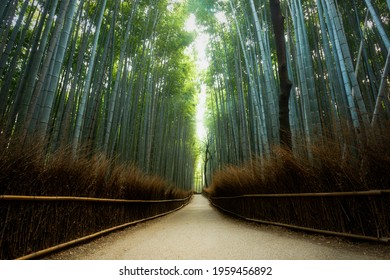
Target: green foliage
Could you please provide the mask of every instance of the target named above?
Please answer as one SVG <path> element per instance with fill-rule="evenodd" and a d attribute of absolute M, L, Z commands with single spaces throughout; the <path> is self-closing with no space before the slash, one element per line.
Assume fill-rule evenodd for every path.
<path fill-rule="evenodd" d="M 365 1 L 305 1 L 290 0 L 280 1 L 284 19 L 287 61 L 286 67 L 293 85 L 289 102 L 290 118 L 290 125 L 293 137 L 293 151 L 296 156 L 312 159 L 312 142 L 334 140 L 357 149 L 371 139 L 371 135 L 381 135 L 383 131 L 373 131 L 368 124 L 372 119 L 382 74 L 386 62 L 387 52 L 372 16 L 369 13 L 366 21 L 367 7 Z M 207 125 L 210 132 L 209 141 L 212 160 L 206 164 L 210 174 L 228 164 L 240 164 L 257 156 L 268 158 L 273 147 L 279 145 L 279 83 L 276 47 L 272 25 L 269 1 L 235 0 L 225 1 L 189 1 L 192 12 L 197 15 L 199 24 L 204 24 L 211 37 L 208 50 L 211 63 L 204 80 L 208 86 L 208 110 Z M 389 20 L 387 4 L 383 1 L 371 1 L 385 30 L 389 34 Z M 389 96 L 383 102 L 381 114 L 382 129 L 387 129 L 389 114 Z M 221 20 L 221 15 L 225 16 L 227 20 Z M 389 87 L 388 78 L 384 83 Z M 334 25 L 337 19 L 340 25 Z"/>
<path fill-rule="evenodd" d="M 192 188 L 193 167 L 182 168 L 178 161 L 189 161 L 190 165 L 195 157 L 193 147 L 195 128 L 195 81 L 194 62 L 184 54 L 185 50 L 193 41 L 195 34 L 184 31 L 184 25 L 189 15 L 187 3 L 181 2 L 140 0 L 130 1 L 108 0 L 104 11 L 101 11 L 104 1 L 77 1 L 77 9 L 73 17 L 63 17 L 64 25 L 70 26 L 70 34 L 62 56 L 47 50 L 54 50 L 55 39 L 65 35 L 57 22 L 60 13 L 67 15 L 68 10 L 61 10 L 67 1 L 29 2 L 25 14 L 19 14 L 22 2 L 15 3 L 20 7 L 14 9 L 10 0 L 5 8 L 9 13 L 2 14 L 1 23 L 6 23 L 19 16 L 23 18 L 20 30 L 26 29 L 26 36 L 14 42 L 10 41 L 14 26 L 1 26 L 1 47 L 12 44 L 12 52 L 0 55 L 4 65 L 4 73 L 12 69 L 11 62 L 15 62 L 14 74 L 0 77 L 1 104 L 0 113 L 0 133 L 11 139 L 36 137 L 39 125 L 47 124 L 48 129 L 40 137 L 47 142 L 49 154 L 64 145 L 73 145 L 74 157 L 78 157 L 78 148 L 88 143 L 91 155 L 102 151 L 109 157 L 114 157 L 124 163 L 134 163 L 147 173 L 155 173 L 185 188 Z M 41 102 L 46 100 L 47 89 L 51 89 L 53 102 L 45 105 Z M 50 26 L 46 18 L 52 10 L 54 17 Z M 101 31 L 95 46 L 95 35 L 99 27 Z M 177 170 L 168 170 L 164 164 L 172 165 Z M 103 16 L 100 26 L 96 26 L 101 12 Z M 168 152 L 162 152 L 162 145 L 167 145 Z M 30 12 L 33 21 L 25 21 Z M 56 62 L 56 68 L 50 65 L 52 60 Z M 49 119 L 44 121 L 44 111 Z M 14 51 L 21 45 L 20 52 Z M 58 81 L 58 86 L 50 81 Z"/>

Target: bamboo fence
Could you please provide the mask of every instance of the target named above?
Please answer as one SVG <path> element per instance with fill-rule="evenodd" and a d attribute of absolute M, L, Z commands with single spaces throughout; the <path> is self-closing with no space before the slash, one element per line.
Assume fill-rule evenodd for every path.
<path fill-rule="evenodd" d="M 375 241 L 390 244 L 390 190 L 370 190 L 368 191 L 346 192 L 312 193 L 259 194 L 248 194 L 236 196 L 214 197 L 205 192 L 205 194 L 213 205 L 221 210 L 247 220 L 262 223 L 318 233 L 371 241 Z"/>
<path fill-rule="evenodd" d="M 0 259 L 26 259 L 37 258 L 49 253 L 74 245 L 145 220 L 153 219 L 180 209 L 190 201 L 191 195 L 185 198 L 176 199 L 148 200 L 136 200 L 110 199 L 87 197 L 53 196 L 34 196 L 0 195 L 0 218 L 1 222 L 0 233 Z"/>

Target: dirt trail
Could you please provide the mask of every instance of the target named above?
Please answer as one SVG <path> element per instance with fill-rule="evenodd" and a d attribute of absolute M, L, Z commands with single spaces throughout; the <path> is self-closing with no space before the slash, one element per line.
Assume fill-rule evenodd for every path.
<path fill-rule="evenodd" d="M 299 260 L 304 259 L 390 259 L 390 246 L 379 244 L 363 242 L 353 242 L 338 238 L 307 234 L 276 227 L 256 224 L 236 219 L 221 213 L 209 205 L 208 200 L 199 195 L 195 195 L 190 204 L 181 210 L 167 216 L 140 224 L 98 239 L 87 244 L 70 249 L 49 257 L 48 259 L 88 259 L 92 260 L 139 259 L 151 260 L 164 259 L 193 260 L 230 259 L 270 259 L 274 260 L 289 259 Z"/>

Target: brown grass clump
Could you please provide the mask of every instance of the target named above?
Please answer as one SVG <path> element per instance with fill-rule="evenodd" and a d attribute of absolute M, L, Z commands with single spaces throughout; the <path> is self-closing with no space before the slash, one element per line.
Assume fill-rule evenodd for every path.
<path fill-rule="evenodd" d="M 15 190 L 23 188 L 24 186 L 28 186 L 34 188 L 41 169 L 41 164 L 39 163 L 45 161 L 40 150 L 40 146 L 36 144 L 32 145 L 29 149 L 23 149 L 20 145 L 16 146 L 10 145 L 8 147 L 8 142 L 4 139 L 0 139 L 0 194 L 12 193 Z"/>
<path fill-rule="evenodd" d="M 273 155 L 270 159 L 264 160 L 256 159 L 240 167 L 232 166 L 228 166 L 214 175 L 209 191 L 214 196 L 232 196 L 246 194 L 271 193 L 284 193 L 301 192 L 306 189 L 307 179 L 315 180 L 307 166 L 295 159 L 291 152 L 279 148 L 273 151 Z"/>
<path fill-rule="evenodd" d="M 54 196 L 76 196 L 125 199 L 161 199 L 177 197 L 186 197 L 189 193 L 177 189 L 165 180 L 157 176 L 147 175 L 140 171 L 136 166 L 129 164 L 116 164 L 110 159 L 101 154 L 89 156 L 82 155 L 74 158 L 70 148 L 63 148 L 51 154 L 45 154 L 43 145 L 36 143 L 28 146 L 18 145 L 7 146 L 6 141 L 2 140 L 0 143 L 2 150 L 0 154 L 0 194 Z"/>
<path fill-rule="evenodd" d="M 208 191 L 215 196 L 232 196 L 244 194 L 265 193 L 291 193 L 359 191 L 374 189 L 390 189 L 390 150 L 382 149 L 375 145 L 367 147 L 358 156 L 347 154 L 335 143 L 322 144 L 312 147 L 312 158 L 296 156 L 290 151 L 278 147 L 273 150 L 270 159 L 256 159 L 241 166 L 228 166 L 214 174 L 212 183 Z"/>

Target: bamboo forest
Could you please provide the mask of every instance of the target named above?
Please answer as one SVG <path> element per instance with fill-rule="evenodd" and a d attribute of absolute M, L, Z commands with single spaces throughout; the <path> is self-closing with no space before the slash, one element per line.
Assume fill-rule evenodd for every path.
<path fill-rule="evenodd" d="M 390 0 L 48 0 L 0 0 L 0 215 L 2 222 L 0 230 L 0 259 L 12 259 L 111 227 L 176 209 L 188 203 L 193 193 L 202 193 L 218 206 L 251 218 L 380 238 L 390 236 L 390 201 L 390 75 Z M 323 198 L 320 203 L 302 198 L 297 203 L 283 198 L 259 203 L 254 198 L 244 203 L 216 198 L 248 195 L 350 192 L 364 192 L 370 196 L 375 189 L 374 199 Z M 165 200 L 173 203 L 141 204 L 86 204 L 65 200 L 47 202 L 54 197 L 67 197 L 109 200 Z M 55 236 L 42 228 L 58 231 L 58 226 L 45 216 L 50 215 L 61 221 L 63 230 Z M 34 196 L 41 196 L 41 205 L 22 202 Z M 323 220 L 309 216 L 307 212 L 325 212 Z M 82 217 L 78 225 L 74 224 L 72 216 Z M 34 234 L 41 241 L 30 244 Z M 300 217 L 291 217 L 294 211 Z"/>

